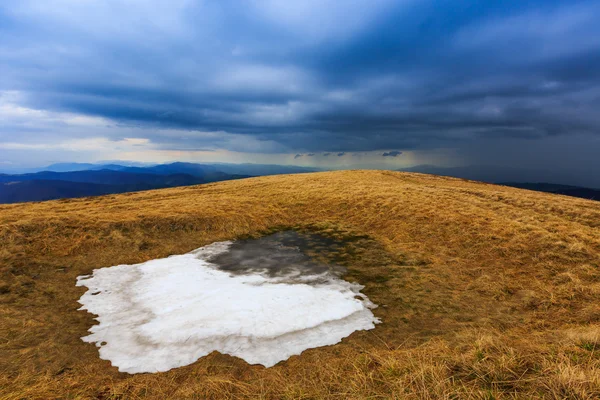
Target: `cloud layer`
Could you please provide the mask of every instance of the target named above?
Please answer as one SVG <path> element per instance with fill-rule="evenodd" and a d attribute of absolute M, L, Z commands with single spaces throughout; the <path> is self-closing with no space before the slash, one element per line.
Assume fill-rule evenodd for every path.
<path fill-rule="evenodd" d="M 550 0 L 510 2 L 491 0 L 485 2 L 390 0 L 350 0 L 342 6 L 337 0 L 307 1 L 271 0 L 259 1 L 127 0 L 24 0 L 0 3 L 0 115 L 0 143 L 46 145 L 95 138 L 118 142 L 128 137 L 144 138 L 155 149 L 180 151 L 188 149 L 221 150 L 254 153 L 284 153 L 297 154 L 381 151 L 391 155 L 396 151 L 453 148 L 466 159 L 474 154 L 494 152 L 488 143 L 503 138 L 533 149 L 551 147 L 552 137 L 569 137 L 581 151 L 599 143 L 600 123 L 600 27 L 595 16 L 600 15 L 600 4 L 596 1 L 563 2 Z M 548 159 L 561 152 L 559 147 L 548 150 Z"/>

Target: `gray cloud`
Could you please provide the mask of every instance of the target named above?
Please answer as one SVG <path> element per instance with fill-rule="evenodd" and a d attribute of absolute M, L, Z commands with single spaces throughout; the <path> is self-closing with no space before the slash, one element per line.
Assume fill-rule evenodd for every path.
<path fill-rule="evenodd" d="M 475 154 L 494 154 L 493 139 L 532 148 L 557 136 L 592 145 L 600 133 L 600 28 L 597 22 L 600 4 L 594 1 L 527 0 L 509 3 L 491 0 L 467 7 L 461 2 L 358 0 L 344 6 L 345 24 L 338 24 L 339 3 L 332 0 L 320 2 L 273 1 L 269 2 L 201 2 L 154 0 L 143 2 L 102 1 L 83 4 L 75 0 L 20 1 L 0 3 L 0 93 L 10 93 L 10 107 L 3 108 L 0 142 L 19 140 L 30 143 L 78 140 L 94 134 L 116 141 L 133 132 L 160 149 L 225 149 L 235 151 L 297 154 L 330 153 L 340 155 L 365 151 L 455 149 L 469 162 Z M 64 120 L 73 115 L 100 118 L 107 121 L 101 128 L 72 127 Z M 24 119 L 23 107 L 38 113 Z M 579 161 L 577 155 L 564 155 L 574 165 Z M 505 163 L 519 162 L 507 155 Z M 479 148 L 478 152 L 461 150 Z"/>
<path fill-rule="evenodd" d="M 402 152 L 400 151 L 391 151 L 389 152 L 385 152 L 381 155 L 384 157 L 397 157 L 397 156 L 402 154 Z"/>

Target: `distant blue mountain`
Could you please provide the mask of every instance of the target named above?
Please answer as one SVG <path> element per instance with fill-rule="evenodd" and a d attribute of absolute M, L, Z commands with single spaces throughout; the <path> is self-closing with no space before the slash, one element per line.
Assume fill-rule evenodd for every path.
<path fill-rule="evenodd" d="M 110 165 L 94 166 L 94 169 L 108 169 L 126 172 L 139 173 L 146 173 L 164 175 L 182 173 L 204 178 L 210 180 L 222 180 L 223 176 L 233 175 L 254 176 L 260 176 L 282 174 L 290 174 L 312 172 L 318 171 L 320 169 L 292 166 L 253 164 L 206 164 L 175 162 L 176 163 L 163 164 L 145 167 L 133 167 L 114 164 Z M 85 164 L 83 169 L 90 169 Z"/>
<path fill-rule="evenodd" d="M 102 167 L 96 164 L 86 163 L 57 163 L 49 166 L 41 170 L 43 171 L 60 172 L 66 172 L 87 170 L 98 169 L 103 169 L 98 167 Z M 41 172 L 39 170 L 34 172 Z"/>
<path fill-rule="evenodd" d="M 104 170 L 95 170 L 64 172 L 56 172 L 46 171 L 34 173 L 17 175 L 6 175 L 0 174 L 0 183 L 48 180 L 86 183 L 107 184 L 119 184 L 123 185 L 136 184 L 165 185 L 171 185 L 180 182 L 205 183 L 206 181 L 194 176 L 187 174 L 178 174 L 162 175 L 146 173 L 136 173 L 124 171 Z"/>
<path fill-rule="evenodd" d="M 140 167 L 151 166 L 155 164 L 131 162 L 122 161 L 124 162 L 112 162 L 90 163 L 57 163 L 41 168 L 31 169 L 22 173 L 31 173 L 44 171 L 59 172 L 71 172 L 76 171 L 91 170 L 112 169 L 117 170 L 121 168 L 132 167 Z"/>
<path fill-rule="evenodd" d="M 600 174 L 590 179 L 589 173 L 578 173 L 571 171 L 562 171 L 558 170 L 550 171 L 505 167 L 478 165 L 455 167 L 444 167 L 429 165 L 420 165 L 402 169 L 398 171 L 423 173 L 444 176 L 448 176 L 491 183 L 512 182 L 519 183 L 544 182 L 581 187 L 585 187 L 600 188 Z"/>
<path fill-rule="evenodd" d="M 530 190 L 563 195 L 587 199 L 600 201 L 600 190 L 575 186 L 544 183 L 521 183 L 507 182 L 505 183 L 500 183 L 501 185 Z"/>
<path fill-rule="evenodd" d="M 20 174 L 46 171 L 55 172 L 67 172 L 91 170 L 100 170 L 104 169 L 137 173 L 166 174 L 183 173 L 198 176 L 205 176 L 208 174 L 214 174 L 219 172 L 233 175 L 256 176 L 283 174 L 290 174 L 323 171 L 322 169 L 307 167 L 293 166 L 270 164 L 255 164 L 247 163 L 241 164 L 219 163 L 196 163 L 178 162 L 154 165 L 129 165 L 133 163 L 115 161 L 115 162 L 99 164 L 85 163 L 63 163 L 53 164 L 46 167 L 34 169 L 18 170 Z M 18 172 L 5 171 L 6 173 L 13 174 Z"/>
<path fill-rule="evenodd" d="M 300 173 L 317 171 L 318 169 L 290 166 L 252 164 L 204 164 L 177 162 L 168 164 L 150 165 L 122 165 L 118 163 L 102 164 L 80 163 L 65 163 L 53 164 L 39 171 L 17 174 L 0 174 L 0 203 L 8 203 L 24 201 L 34 201 L 105 194 L 198 184 L 263 175 Z"/>
<path fill-rule="evenodd" d="M 165 174 L 155 174 L 147 172 L 139 173 L 127 171 L 118 171 L 106 169 L 92 170 L 60 172 L 45 171 L 34 173 L 14 175 L 0 174 L 0 203 L 11 203 L 27 201 L 38 201 L 62 198 L 89 196 L 172 187 L 192 185 L 222 180 L 237 179 L 246 176 L 226 174 L 217 171 L 213 174 L 205 174 L 205 176 L 197 176 L 181 173 Z"/>
<path fill-rule="evenodd" d="M 13 203 L 35 201 L 41 201 L 57 199 L 82 197 L 103 195 L 159 188 L 160 186 L 145 184 L 128 185 L 118 184 L 103 184 L 54 180 L 31 180 L 27 181 L 19 181 L 8 183 L 0 183 L 0 203 Z"/>
<path fill-rule="evenodd" d="M 103 167 L 125 172 L 145 174 L 167 175 L 172 174 L 188 174 L 193 176 L 200 177 L 210 180 L 223 180 L 220 178 L 231 175 L 217 169 L 210 165 L 176 162 L 177 163 L 163 164 L 147 167 L 127 167 L 115 165 Z M 248 176 L 250 174 L 239 174 Z"/>
<path fill-rule="evenodd" d="M 282 165 L 258 164 L 253 164 L 249 163 L 239 164 L 215 163 L 211 164 L 208 164 L 220 171 L 231 174 L 238 174 L 254 176 L 260 176 L 284 174 L 289 174 L 306 173 L 323 171 L 324 169 L 309 167 Z"/>

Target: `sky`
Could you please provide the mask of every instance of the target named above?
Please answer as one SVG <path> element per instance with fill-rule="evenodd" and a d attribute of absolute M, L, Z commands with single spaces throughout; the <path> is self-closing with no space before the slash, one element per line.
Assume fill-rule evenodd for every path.
<path fill-rule="evenodd" d="M 21 0 L 0 2 L 0 167 L 37 166 L 54 162 L 120 160 L 150 162 L 185 161 L 257 162 L 344 168 L 398 168 L 421 164 L 448 166 L 486 165 L 568 171 L 597 175 L 600 168 L 600 1 L 400 0 L 245 0 Z"/>

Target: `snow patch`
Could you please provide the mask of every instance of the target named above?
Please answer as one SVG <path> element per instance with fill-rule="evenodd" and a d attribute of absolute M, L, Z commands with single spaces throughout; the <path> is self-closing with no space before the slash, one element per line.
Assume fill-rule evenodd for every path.
<path fill-rule="evenodd" d="M 210 259 L 229 250 L 233 242 L 218 242 L 189 253 L 132 265 L 122 265 L 94 270 L 93 275 L 77 277 L 77 286 L 85 286 L 89 289 L 80 299 L 81 309 L 97 315 L 98 324 L 88 330 L 91 334 L 82 338 L 86 342 L 95 343 L 102 359 L 108 360 L 122 372 L 133 373 L 165 371 L 190 364 L 214 351 L 239 357 L 251 364 L 261 364 L 268 367 L 310 348 L 335 344 L 355 331 L 373 329 L 378 320 L 370 310 L 376 306 L 360 291 L 364 286 L 347 282 L 332 274 L 280 276 L 274 277 L 264 273 L 237 275 L 219 269 Z"/>

